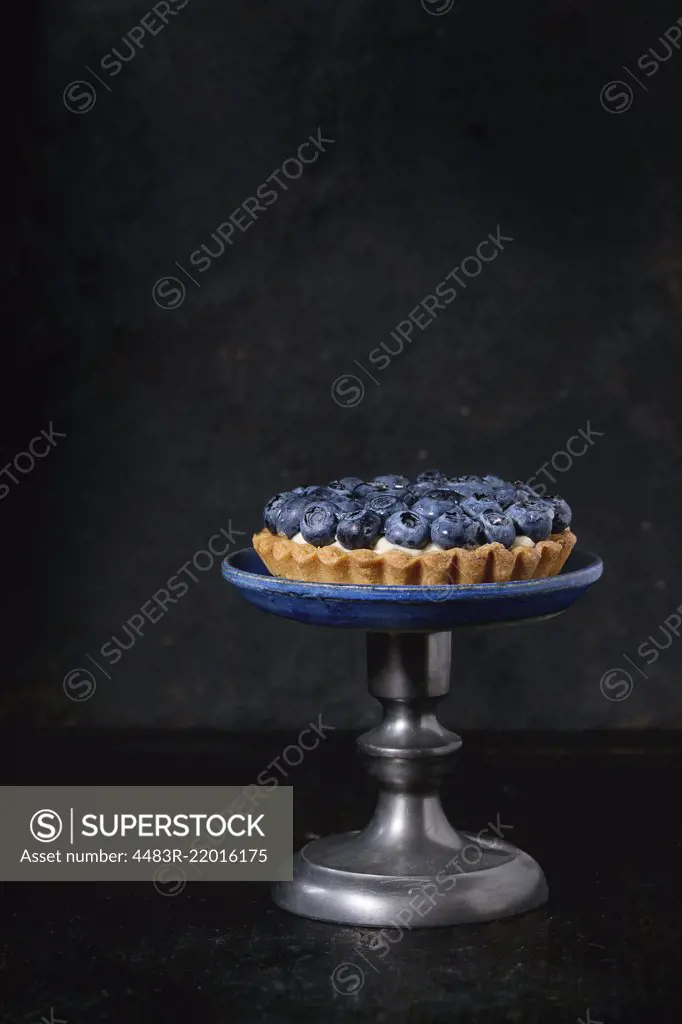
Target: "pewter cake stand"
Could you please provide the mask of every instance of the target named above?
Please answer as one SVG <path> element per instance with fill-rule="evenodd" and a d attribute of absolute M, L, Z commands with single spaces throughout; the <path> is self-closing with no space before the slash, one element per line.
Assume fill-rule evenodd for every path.
<path fill-rule="evenodd" d="M 380 791 L 374 817 L 362 831 L 328 837 L 307 844 L 295 858 L 293 880 L 277 883 L 272 893 L 278 906 L 305 917 L 356 926 L 425 927 L 492 920 L 534 909 L 547 901 L 547 886 L 541 869 L 532 857 L 496 836 L 471 836 L 453 829 L 442 810 L 438 788 L 462 742 L 438 722 L 435 705 L 450 689 L 451 629 L 467 626 L 500 624 L 551 617 L 570 607 L 603 573 L 599 558 L 575 552 L 558 578 L 465 586 L 364 586 L 308 583 L 272 577 L 251 548 L 230 555 L 223 564 L 223 574 L 248 600 L 263 610 L 304 623 L 366 630 L 369 689 L 384 707 L 383 721 L 357 741 Z"/>

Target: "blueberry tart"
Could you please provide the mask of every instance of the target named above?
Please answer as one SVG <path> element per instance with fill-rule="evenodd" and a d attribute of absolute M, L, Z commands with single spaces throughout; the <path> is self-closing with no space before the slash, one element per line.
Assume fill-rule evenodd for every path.
<path fill-rule="evenodd" d="M 559 573 L 577 540 L 571 526 L 571 508 L 561 496 L 540 496 L 522 482 L 511 483 L 496 476 L 450 476 L 432 469 L 413 479 L 390 473 L 365 481 L 348 476 L 323 485 L 302 486 L 276 495 L 267 502 L 263 514 L 264 528 L 252 537 L 255 549 L 273 576 L 316 582 L 386 585 L 429 585 L 474 584 L 550 577 Z"/>

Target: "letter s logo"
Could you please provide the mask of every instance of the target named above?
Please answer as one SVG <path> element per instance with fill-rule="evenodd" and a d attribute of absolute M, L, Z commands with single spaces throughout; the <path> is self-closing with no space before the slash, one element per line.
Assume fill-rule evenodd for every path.
<path fill-rule="evenodd" d="M 95 106 L 96 100 L 96 92 L 93 86 L 90 82 L 82 80 L 77 80 L 68 84 L 63 91 L 63 102 L 66 109 L 75 114 L 81 114 L 89 112 Z"/>
<path fill-rule="evenodd" d="M 55 811 L 48 809 L 43 809 L 34 813 L 30 821 L 29 827 L 32 835 L 35 839 L 41 842 L 51 842 L 58 838 L 62 831 L 63 825 L 61 818 Z"/>

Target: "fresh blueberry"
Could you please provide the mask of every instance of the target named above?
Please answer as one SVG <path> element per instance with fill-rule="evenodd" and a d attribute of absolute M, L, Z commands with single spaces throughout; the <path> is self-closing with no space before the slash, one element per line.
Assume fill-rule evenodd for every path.
<path fill-rule="evenodd" d="M 506 509 L 506 515 L 512 520 L 516 527 L 517 533 L 525 535 L 535 542 L 545 539 L 552 533 L 553 509 L 551 504 L 540 499 L 526 498 L 514 503 Z"/>
<path fill-rule="evenodd" d="M 317 547 L 328 545 L 334 541 L 339 514 L 338 509 L 330 502 L 320 502 L 309 503 L 303 511 L 300 521 L 300 531 L 304 539 L 309 543 Z"/>
<path fill-rule="evenodd" d="M 504 514 L 493 511 L 485 511 L 479 514 L 478 519 L 481 525 L 485 538 L 488 543 L 499 543 L 509 549 L 515 540 L 516 532 L 514 523 L 510 517 Z"/>
<path fill-rule="evenodd" d="M 402 499 L 390 493 L 381 493 L 368 496 L 365 500 L 365 507 L 380 515 L 384 520 L 396 511 L 407 511 L 407 505 Z"/>
<path fill-rule="evenodd" d="M 518 495 L 515 488 L 510 484 L 506 484 L 503 488 L 501 487 L 493 490 L 494 498 L 498 501 L 502 508 L 504 510 L 518 499 Z"/>
<path fill-rule="evenodd" d="M 391 474 L 376 476 L 372 482 L 372 485 L 381 489 L 387 488 L 391 490 L 404 490 L 408 488 L 410 484 L 410 480 L 404 476 Z"/>
<path fill-rule="evenodd" d="M 311 503 L 311 497 L 306 495 L 296 495 L 290 494 L 285 501 L 281 504 L 275 520 L 276 532 L 281 535 L 291 538 L 300 531 L 300 521 L 304 508 Z"/>
<path fill-rule="evenodd" d="M 485 476 L 483 482 L 488 485 L 492 493 L 492 497 L 504 508 L 516 501 L 518 496 L 516 486 L 497 477 L 493 476 Z"/>
<path fill-rule="evenodd" d="M 473 497 L 493 497 L 493 491 L 491 486 L 479 478 L 471 478 L 467 479 L 459 478 L 450 478 L 445 485 L 446 489 L 461 498 L 459 499 Z"/>
<path fill-rule="evenodd" d="M 480 476 L 472 474 L 450 477 L 446 481 L 445 486 L 449 489 L 461 489 L 466 492 L 466 497 L 475 492 L 481 492 L 487 495 L 492 495 L 492 486 Z"/>
<path fill-rule="evenodd" d="M 328 483 L 326 490 L 330 496 L 339 495 L 347 498 L 352 496 L 354 488 L 350 488 L 343 485 L 342 481 L 338 480 Z"/>
<path fill-rule="evenodd" d="M 337 491 L 341 491 L 351 493 L 359 486 L 363 483 L 361 478 L 351 476 L 332 481 L 328 485 L 329 489 Z"/>
<path fill-rule="evenodd" d="M 431 490 L 420 496 L 411 508 L 411 511 L 425 518 L 431 522 L 439 516 L 455 507 L 457 503 L 454 495 L 446 490 Z"/>
<path fill-rule="evenodd" d="M 480 492 L 480 484 L 470 483 L 464 483 L 448 481 L 445 487 L 449 491 L 460 501 L 467 498 L 471 497 Z"/>
<path fill-rule="evenodd" d="M 363 504 L 366 507 L 371 500 L 376 497 L 389 497 L 402 500 L 407 492 L 402 490 L 394 489 L 378 486 L 374 486 L 370 489 L 365 491 L 364 495 L 360 496 L 355 492 L 352 497 L 360 500 Z"/>
<path fill-rule="evenodd" d="M 339 488 L 328 487 L 326 490 L 327 499 L 332 501 L 343 500 L 360 500 L 353 492 L 339 487 Z"/>
<path fill-rule="evenodd" d="M 297 496 L 305 496 L 310 499 L 317 498 L 323 498 L 327 496 L 329 492 L 327 487 L 320 485 L 312 485 L 308 486 L 294 488 L 291 493 Z"/>
<path fill-rule="evenodd" d="M 364 507 L 363 502 L 352 497 L 346 496 L 340 492 L 334 492 L 330 494 L 329 499 L 338 510 L 343 513 L 358 511 Z"/>
<path fill-rule="evenodd" d="M 472 474 L 466 474 L 449 478 L 450 482 L 457 483 L 478 484 L 482 482 L 482 478 L 478 475 Z"/>
<path fill-rule="evenodd" d="M 501 506 L 496 500 L 484 496 L 480 496 L 480 491 L 474 495 L 461 501 L 461 508 L 470 516 L 474 518 L 484 512 L 491 512 L 500 513 L 502 510 Z"/>
<path fill-rule="evenodd" d="M 558 495 L 545 495 L 543 499 L 551 504 L 554 512 L 554 517 L 552 525 L 552 532 L 560 532 L 570 527 L 572 516 L 572 510 L 566 501 Z"/>
<path fill-rule="evenodd" d="M 382 519 L 378 514 L 368 509 L 363 508 L 357 511 L 342 514 L 337 525 L 336 538 L 343 547 L 352 550 L 364 548 L 372 548 L 382 530 Z"/>
<path fill-rule="evenodd" d="M 416 499 L 436 489 L 441 489 L 448 486 L 444 480 L 438 480 L 436 481 L 431 481 L 415 482 L 410 485 L 410 490 Z"/>
<path fill-rule="evenodd" d="M 277 517 L 283 503 L 291 497 L 291 492 L 282 492 L 272 497 L 265 505 L 263 516 L 265 525 L 272 534 L 277 533 Z"/>
<path fill-rule="evenodd" d="M 368 495 L 376 494 L 376 489 L 371 483 L 362 482 L 356 486 L 353 491 L 353 497 L 363 500 Z"/>
<path fill-rule="evenodd" d="M 439 471 L 433 469 L 424 471 L 418 475 L 416 479 L 418 484 L 426 483 L 430 485 L 432 489 L 439 486 L 445 479 L 445 475 Z"/>
<path fill-rule="evenodd" d="M 392 543 L 406 548 L 421 549 L 429 542 L 430 532 L 430 527 L 428 519 L 409 510 L 410 511 L 398 511 L 392 514 L 386 521 L 384 529 L 385 538 Z"/>
<path fill-rule="evenodd" d="M 481 527 L 478 521 L 466 515 L 457 507 L 452 510 L 444 513 L 433 521 L 431 525 L 431 539 L 433 543 L 444 549 L 475 546 L 479 543 L 482 534 Z"/>
<path fill-rule="evenodd" d="M 539 498 L 540 496 L 530 485 L 522 481 L 515 481 L 514 485 L 517 490 L 517 501 L 523 501 L 527 499 L 535 500 Z"/>

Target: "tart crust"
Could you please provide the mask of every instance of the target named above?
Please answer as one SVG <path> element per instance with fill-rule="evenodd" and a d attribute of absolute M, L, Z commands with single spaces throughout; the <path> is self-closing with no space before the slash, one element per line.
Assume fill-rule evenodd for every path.
<path fill-rule="evenodd" d="M 318 547 L 305 543 L 301 544 L 282 536 L 274 535 L 265 528 L 253 536 L 254 548 L 271 573 L 275 576 L 311 582 L 380 585 L 461 585 L 534 579 L 558 575 L 576 543 L 576 536 L 567 529 L 529 547 L 519 547 L 509 550 L 499 543 L 486 544 L 473 549 L 457 548 L 414 555 L 394 549 L 380 555 L 369 549 L 346 551 L 334 545 Z"/>

